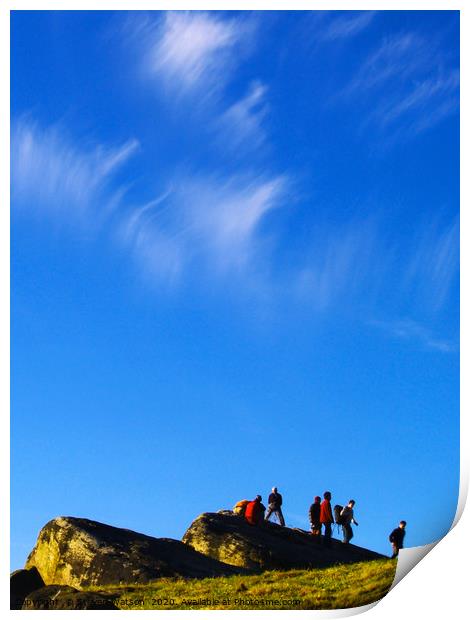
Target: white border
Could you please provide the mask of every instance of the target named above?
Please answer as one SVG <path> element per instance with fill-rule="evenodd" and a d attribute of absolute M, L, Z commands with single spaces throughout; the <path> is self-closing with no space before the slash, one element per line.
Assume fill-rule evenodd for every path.
<path fill-rule="evenodd" d="M 9 225 L 9 49 L 10 45 L 9 10 L 146 10 L 183 9 L 293 10 L 336 9 L 425 10 L 461 10 L 461 67 L 465 77 L 468 57 L 468 32 L 466 11 L 462 1 L 423 0 L 386 2 L 347 0 L 332 2 L 257 2 L 253 1 L 223 2 L 156 2 L 142 1 L 133 3 L 121 0 L 78 1 L 50 0 L 42 2 L 17 0 L 5 3 L 1 9 L 2 84 L 7 85 L 2 100 L 2 121 L 0 127 L 2 142 L 2 186 L 6 198 L 0 217 L 0 279 L 2 290 L 2 345 L 0 355 L 0 366 L 2 381 L 2 440 L 1 461 L 5 484 L 2 495 L 9 502 L 9 355 Z M 406 550 L 400 555 L 398 568 L 393 590 L 380 603 L 353 610 L 316 611 L 302 611 L 297 613 L 337 617 L 344 617 L 367 611 L 370 618 L 394 619 L 406 612 L 406 617 L 442 616 L 459 618 L 462 610 L 466 608 L 467 570 L 468 555 L 470 550 L 470 519 L 467 511 L 463 512 L 468 492 L 469 466 L 468 451 L 468 424 L 465 407 L 468 400 L 464 372 L 468 367 L 465 354 L 466 350 L 462 345 L 461 471 L 459 504 L 452 528 L 443 541 L 419 548 Z M 4 566 L 9 566 L 9 516 L 4 513 L 7 531 L 0 541 L 0 555 Z M 468 135 L 466 117 L 461 114 L 462 162 L 468 162 L 465 139 Z M 461 162 L 461 205 L 468 205 L 468 183 Z M 468 316 L 467 291 L 464 268 L 462 282 L 461 317 Z M 467 111 L 465 104 L 468 100 L 465 78 L 461 82 L 461 110 Z M 2 583 L 2 606 L 9 611 L 9 595 L 6 583 Z M 462 239 L 468 234 L 467 213 L 461 209 Z M 461 265 L 468 266 L 468 251 L 462 242 Z M 171 617 L 189 613 L 207 617 L 207 611 L 174 612 Z M 408 579 L 400 580 L 418 561 L 421 565 Z M 244 612 L 232 611 L 210 611 L 211 617 L 229 613 L 235 615 Z M 462 344 L 468 341 L 465 321 L 462 326 Z M 260 617 L 270 615 L 274 612 L 248 611 Z M 101 619 L 104 614 L 114 612 L 98 612 Z M 292 614 L 291 610 L 275 613 Z M 66 612 L 54 612 L 54 619 L 58 614 Z M 167 612 L 143 612 L 161 614 Z"/>

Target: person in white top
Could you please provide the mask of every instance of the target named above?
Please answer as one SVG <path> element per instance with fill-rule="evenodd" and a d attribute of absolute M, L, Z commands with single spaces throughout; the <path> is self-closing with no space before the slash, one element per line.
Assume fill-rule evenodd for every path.
<path fill-rule="evenodd" d="M 348 544 L 353 536 L 353 532 L 351 522 L 358 526 L 358 524 L 354 517 L 354 513 L 353 508 L 355 504 L 355 500 L 350 500 L 348 504 L 341 510 L 340 514 L 343 533 L 343 543 Z"/>

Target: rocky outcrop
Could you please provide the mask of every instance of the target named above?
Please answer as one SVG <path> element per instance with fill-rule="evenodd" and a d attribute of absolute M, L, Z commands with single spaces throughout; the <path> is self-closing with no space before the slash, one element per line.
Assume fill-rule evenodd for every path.
<path fill-rule="evenodd" d="M 71 586 L 77 588 L 118 584 L 146 583 L 162 577 L 203 577 L 227 575 L 242 571 L 200 553 L 190 546 L 180 541 L 167 538 L 155 538 L 129 530 L 114 527 L 86 519 L 69 517 L 59 517 L 46 524 L 40 532 L 35 547 L 28 557 L 25 568 L 29 569 L 36 567 L 46 585 L 55 584 Z"/>
<path fill-rule="evenodd" d="M 263 570 L 318 567 L 324 567 L 339 563 L 348 563 L 379 559 L 385 556 L 351 544 L 346 545 L 336 540 L 331 540 L 331 547 L 326 547 L 323 543 L 323 536 L 318 543 L 307 531 L 285 527 L 266 521 L 260 526 L 252 526 L 241 517 L 234 515 L 229 511 L 221 511 L 217 513 L 204 513 L 194 521 L 183 536 L 183 541 L 201 553 L 228 564 L 253 570 Z"/>
<path fill-rule="evenodd" d="M 10 609 L 21 609 L 24 601 L 27 595 L 45 585 L 38 571 L 34 566 L 28 570 L 21 569 L 13 572 L 10 576 Z"/>
<path fill-rule="evenodd" d="M 35 546 L 27 560 L 24 571 L 18 571 L 12 575 L 12 603 L 19 609 L 24 601 L 28 609 L 39 609 L 38 605 L 47 605 L 53 595 L 55 608 L 60 604 L 63 609 L 93 608 L 79 606 L 99 604 L 95 600 L 87 599 L 70 590 L 65 591 L 63 586 L 79 589 L 95 586 L 105 589 L 108 585 L 148 583 L 163 577 L 200 578 L 244 574 L 266 570 L 298 568 L 317 568 L 339 564 L 381 559 L 382 555 L 351 544 L 346 545 L 335 539 L 328 548 L 321 537 L 318 541 L 304 530 L 285 527 L 269 522 L 254 527 L 228 510 L 217 513 L 204 513 L 193 522 L 184 535 L 183 541 L 166 538 L 155 538 L 129 530 L 114 527 L 86 519 L 70 517 L 59 517 L 46 524 L 40 532 Z M 45 585 L 59 587 L 60 592 L 40 592 Z M 113 604 L 106 599 L 105 604 Z"/>
<path fill-rule="evenodd" d="M 60 585 L 50 585 L 37 590 L 27 596 L 22 607 L 23 610 L 112 610 L 120 609 L 114 603 L 114 597 L 104 592 L 81 592 L 72 587 Z"/>

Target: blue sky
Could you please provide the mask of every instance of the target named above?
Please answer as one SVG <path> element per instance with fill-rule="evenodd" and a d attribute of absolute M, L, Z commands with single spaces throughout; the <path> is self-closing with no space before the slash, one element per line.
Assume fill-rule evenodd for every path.
<path fill-rule="evenodd" d="M 198 513 L 229 507 L 277 485 L 284 496 L 287 525 L 308 528 L 307 512 L 313 496 L 331 489 L 334 504 L 356 499 L 356 544 L 388 553 L 388 534 L 400 519 L 408 520 L 408 546 L 425 544 L 445 534 L 453 518 L 458 495 L 459 465 L 459 15 L 456 11 L 282 12 L 13 12 L 11 22 L 11 469 L 11 567 L 21 567 L 42 525 L 57 515 L 82 516 L 158 536 L 180 537 Z"/>

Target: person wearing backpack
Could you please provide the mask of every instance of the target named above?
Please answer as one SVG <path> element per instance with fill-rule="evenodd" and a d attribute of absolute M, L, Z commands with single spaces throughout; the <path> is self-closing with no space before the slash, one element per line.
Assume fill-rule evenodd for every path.
<path fill-rule="evenodd" d="M 267 522 L 273 512 L 277 517 L 281 526 L 285 526 L 285 523 L 281 508 L 282 502 L 282 495 L 277 491 L 277 487 L 273 487 L 271 493 L 268 498 L 268 508 L 265 519 Z"/>
<path fill-rule="evenodd" d="M 353 532 L 351 522 L 358 526 L 357 522 L 354 518 L 354 513 L 353 508 L 355 504 L 355 500 L 350 500 L 348 504 L 341 510 L 340 515 L 340 522 L 342 527 L 343 533 L 343 543 L 348 544 L 353 536 Z"/>
<path fill-rule="evenodd" d="M 403 548 L 403 542 L 406 532 L 405 533 L 406 521 L 401 520 L 399 524 L 399 527 L 394 529 L 391 533 L 389 537 L 389 541 L 391 542 L 392 546 L 392 558 L 396 558 L 398 556 L 399 550 Z"/>
<path fill-rule="evenodd" d="M 320 506 L 320 522 L 324 527 L 324 542 L 325 546 L 331 546 L 332 526 L 334 522 L 331 506 L 331 493 L 328 491 L 326 491 L 323 496 L 324 498 Z"/>
<path fill-rule="evenodd" d="M 261 495 L 257 495 L 255 499 L 247 504 L 245 510 L 245 518 L 250 525 L 261 525 L 264 521 L 265 506 L 261 503 L 262 499 Z"/>
<path fill-rule="evenodd" d="M 309 517 L 311 528 L 311 532 L 317 542 L 321 541 L 320 540 L 321 528 L 320 516 L 321 508 L 321 499 L 319 495 L 314 498 L 314 503 L 310 505 L 309 513 Z"/>
<path fill-rule="evenodd" d="M 246 506 L 248 505 L 249 501 L 250 500 L 243 499 L 245 500 L 240 500 L 233 508 L 233 513 L 238 516 L 243 517 L 245 514 Z"/>

